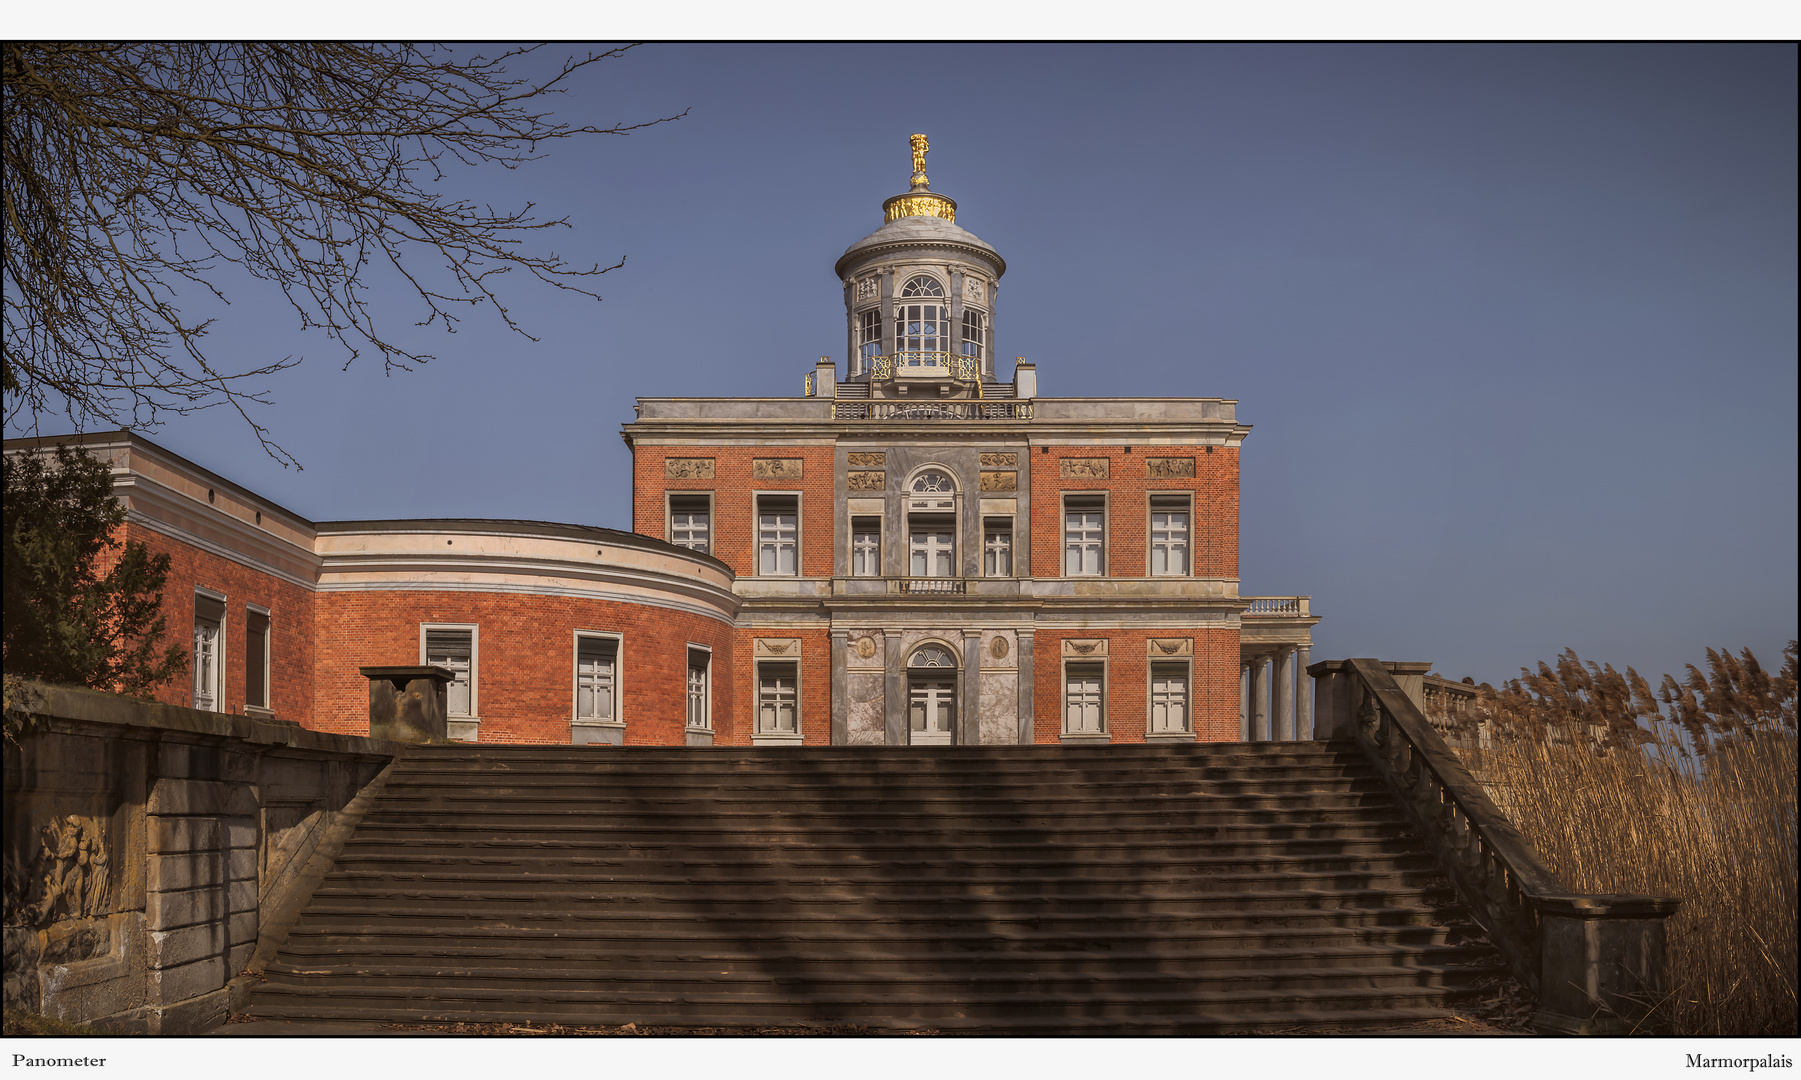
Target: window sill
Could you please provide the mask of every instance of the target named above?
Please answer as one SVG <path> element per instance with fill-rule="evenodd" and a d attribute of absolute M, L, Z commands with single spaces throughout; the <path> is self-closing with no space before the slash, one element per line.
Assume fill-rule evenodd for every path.
<path fill-rule="evenodd" d="M 1164 733 L 1147 733 L 1145 737 L 1146 742 L 1195 742 L 1195 734 L 1191 732 L 1166 732 Z"/>
<path fill-rule="evenodd" d="M 1060 741 L 1064 744 L 1105 744 L 1111 742 L 1110 734 L 1105 732 L 1097 733 L 1071 733 L 1065 732 L 1060 737 Z"/>
<path fill-rule="evenodd" d="M 712 746 L 714 742 L 714 732 L 708 728 L 696 728 L 690 727 L 685 729 L 685 744 L 690 747 L 699 746 Z"/>
<path fill-rule="evenodd" d="M 605 745 L 618 746 L 622 745 L 626 726 L 623 722 L 613 721 L 571 721 L 571 745 Z"/>
<path fill-rule="evenodd" d="M 760 734 L 752 736 L 752 746 L 793 746 L 797 747 L 802 745 L 802 736 L 795 734 Z"/>
<path fill-rule="evenodd" d="M 265 707 L 249 705 L 244 705 L 244 715 L 250 717 L 260 719 L 274 719 L 274 714 L 273 710 Z"/>
<path fill-rule="evenodd" d="M 479 741 L 479 730 L 481 721 L 479 717 L 447 717 L 446 722 L 446 736 L 451 741 L 474 743 Z"/>

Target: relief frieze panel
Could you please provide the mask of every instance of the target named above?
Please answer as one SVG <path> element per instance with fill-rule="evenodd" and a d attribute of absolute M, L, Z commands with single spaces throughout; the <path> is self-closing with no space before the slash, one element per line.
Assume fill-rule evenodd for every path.
<path fill-rule="evenodd" d="M 665 458 L 665 479 L 715 479 L 715 458 L 676 458 Z"/>
<path fill-rule="evenodd" d="M 880 469 L 885 467 L 885 452 L 848 452 L 848 463 L 851 468 L 871 468 Z"/>
<path fill-rule="evenodd" d="M 1060 474 L 1061 478 L 1080 479 L 1108 479 L 1110 462 L 1108 458 L 1061 458 L 1060 463 Z"/>
<path fill-rule="evenodd" d="M 1062 653 L 1063 657 L 1086 658 L 1105 658 L 1108 654 L 1108 639 L 1103 638 L 1091 639 L 1079 639 L 1067 638 L 1062 640 Z"/>
<path fill-rule="evenodd" d="M 1019 455 L 1015 452 L 981 452 L 980 457 L 980 463 L 983 468 L 1017 468 Z"/>
<path fill-rule="evenodd" d="M 1016 491 L 1018 487 L 1018 473 L 1014 471 L 983 471 L 980 477 L 980 491 Z"/>
<path fill-rule="evenodd" d="M 752 474 L 754 479 L 766 479 L 795 480 L 803 478 L 804 466 L 804 459 L 796 458 L 754 458 L 752 463 L 753 469 Z"/>
<path fill-rule="evenodd" d="M 848 473 L 847 484 L 850 491 L 882 491 L 885 487 L 885 471 L 853 471 Z"/>
<path fill-rule="evenodd" d="M 1147 643 L 1147 655 L 1153 658 L 1160 657 L 1184 657 L 1193 655 L 1193 642 L 1191 638 L 1172 639 L 1156 638 L 1148 638 Z"/>
<path fill-rule="evenodd" d="M 1191 457 L 1153 457 L 1145 459 L 1146 476 L 1155 479 L 1193 478 L 1195 474 L 1195 459 Z"/>
<path fill-rule="evenodd" d="M 759 657 L 774 657 L 788 659 L 798 659 L 801 651 L 799 639 L 781 639 L 759 638 L 755 640 L 754 654 Z"/>

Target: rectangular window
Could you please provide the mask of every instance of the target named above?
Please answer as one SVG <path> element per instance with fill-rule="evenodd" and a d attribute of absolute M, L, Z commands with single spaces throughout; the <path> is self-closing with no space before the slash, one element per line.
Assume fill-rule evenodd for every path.
<path fill-rule="evenodd" d="M 703 649 L 689 648 L 687 655 L 687 728 L 702 731 L 711 729 L 710 704 L 710 653 Z"/>
<path fill-rule="evenodd" d="M 448 668 L 454 674 L 448 688 L 447 717 L 467 721 L 475 716 L 476 690 L 476 674 L 474 660 L 474 628 L 448 628 L 426 626 L 424 630 L 422 663 Z"/>
<path fill-rule="evenodd" d="M 1100 576 L 1104 571 L 1104 529 L 1105 509 L 1104 496 L 1066 496 L 1064 502 L 1065 524 L 1065 576 Z"/>
<path fill-rule="evenodd" d="M 875 359 L 882 354 L 882 332 L 880 309 L 871 309 L 859 313 L 859 352 L 862 359 L 860 370 L 867 370 L 873 368 Z"/>
<path fill-rule="evenodd" d="M 757 735 L 798 736 L 797 664 L 792 662 L 762 662 L 757 665 L 758 675 L 758 698 Z"/>
<path fill-rule="evenodd" d="M 857 517 L 852 519 L 851 564 L 851 576 L 872 577 L 881 576 L 880 526 L 882 520 L 878 517 Z"/>
<path fill-rule="evenodd" d="M 1100 663 L 1068 663 L 1065 667 L 1066 697 L 1065 704 L 1065 733 L 1072 735 L 1101 735 L 1105 733 L 1104 684 L 1105 665 Z"/>
<path fill-rule="evenodd" d="M 576 719 L 578 723 L 617 722 L 617 708 L 617 664 L 618 640 L 613 638 L 581 636 L 576 641 Z"/>
<path fill-rule="evenodd" d="M 984 519 L 984 575 L 990 577 L 1010 577 L 1013 573 L 1013 518 L 999 517 Z"/>
<path fill-rule="evenodd" d="M 710 553 L 711 494 L 670 494 L 669 499 L 669 536 L 671 544 L 704 553 Z"/>
<path fill-rule="evenodd" d="M 953 539 L 954 519 L 946 515 L 914 515 L 908 518 L 909 548 L 909 575 L 915 577 L 954 577 L 954 546 Z"/>
<path fill-rule="evenodd" d="M 270 651 L 270 622 L 268 613 L 254 608 L 246 608 L 245 686 L 245 703 L 247 708 L 266 709 L 270 708 L 269 685 Z"/>
<path fill-rule="evenodd" d="M 1173 663 L 1153 663 L 1150 667 L 1150 714 L 1149 735 L 1178 735 L 1191 733 L 1189 706 L 1189 670 L 1187 664 Z"/>
<path fill-rule="evenodd" d="M 757 574 L 765 576 L 796 576 L 798 572 L 798 497 L 791 495 L 761 495 L 757 499 L 758 555 Z"/>
<path fill-rule="evenodd" d="M 1189 572 L 1189 537 L 1190 505 L 1188 496 L 1154 496 L 1150 500 L 1151 527 L 1149 572 L 1151 576 L 1186 576 Z"/>
<path fill-rule="evenodd" d="M 198 710 L 217 711 L 223 707 L 222 650 L 225 604 L 223 597 L 197 593 L 195 599 L 192 670 L 193 678 L 193 707 Z"/>

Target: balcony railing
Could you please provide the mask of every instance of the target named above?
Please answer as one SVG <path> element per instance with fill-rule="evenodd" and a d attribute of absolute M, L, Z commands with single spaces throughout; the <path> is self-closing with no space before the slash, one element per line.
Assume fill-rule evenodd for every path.
<path fill-rule="evenodd" d="M 871 367 L 874 378 L 879 381 L 891 380 L 898 377 L 949 378 L 967 382 L 980 382 L 979 361 L 977 357 L 938 351 L 904 351 L 896 354 L 871 358 Z"/>
<path fill-rule="evenodd" d="M 834 400 L 833 415 L 835 420 L 912 420 L 935 421 L 1032 420 L 1033 403 L 1027 400 L 983 401 L 900 401 Z"/>
<path fill-rule="evenodd" d="M 1265 617 L 1278 618 L 1310 617 L 1309 607 L 1310 596 L 1290 596 L 1288 597 L 1268 597 L 1240 598 L 1250 600 L 1250 606 L 1242 612 L 1241 618 Z"/>
<path fill-rule="evenodd" d="M 945 577 L 908 577 L 889 579 L 890 592 L 906 595 L 962 595 L 966 593 L 966 579 Z"/>

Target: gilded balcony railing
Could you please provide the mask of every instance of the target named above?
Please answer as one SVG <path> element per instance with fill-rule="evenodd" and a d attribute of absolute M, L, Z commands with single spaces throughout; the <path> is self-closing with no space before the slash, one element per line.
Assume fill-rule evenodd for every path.
<path fill-rule="evenodd" d="M 871 358 L 871 368 L 874 379 L 881 381 L 902 377 L 947 377 L 966 382 L 980 382 L 979 358 L 942 351 L 903 351 L 895 354 Z"/>

